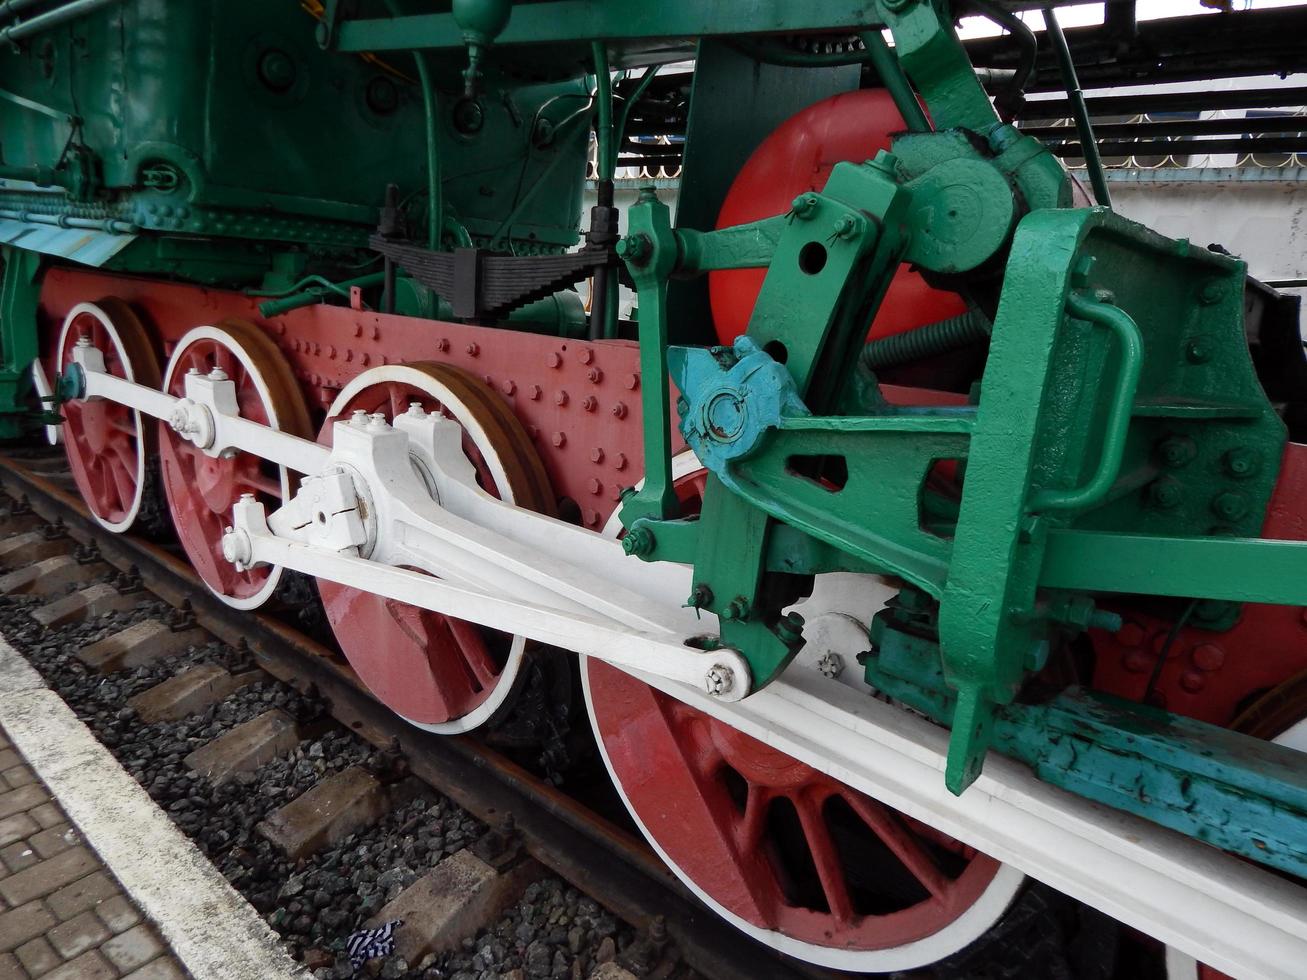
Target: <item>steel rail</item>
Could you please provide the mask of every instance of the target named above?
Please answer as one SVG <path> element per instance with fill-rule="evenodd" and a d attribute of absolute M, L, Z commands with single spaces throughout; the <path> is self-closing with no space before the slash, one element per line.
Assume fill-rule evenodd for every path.
<path fill-rule="evenodd" d="M 331 651 L 269 615 L 232 609 L 212 594 L 185 561 L 135 536 L 107 534 L 88 514 L 82 502 L 12 456 L 0 455 L 0 487 L 13 497 L 26 497 L 36 513 L 48 520 L 61 520 L 75 541 L 95 541 L 104 560 L 119 568 L 136 567 L 147 590 L 175 606 L 188 599 L 199 626 L 233 647 L 245 642 L 263 670 L 303 692 L 314 691 L 329 703 L 334 718 L 379 748 L 398 745 L 414 774 L 492 827 L 510 815 L 527 851 L 541 863 L 635 927 L 646 930 L 656 917 L 663 917 L 669 938 L 687 965 L 703 975 L 724 980 L 835 980 L 846 975 L 793 961 L 723 923 L 699 904 L 644 842 L 471 737 L 436 735 L 408 724 L 375 699 Z"/>

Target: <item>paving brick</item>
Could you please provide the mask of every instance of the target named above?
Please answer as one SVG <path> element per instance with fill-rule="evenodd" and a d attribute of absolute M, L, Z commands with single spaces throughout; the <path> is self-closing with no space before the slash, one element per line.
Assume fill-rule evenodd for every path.
<path fill-rule="evenodd" d="M 31 867 L 40 862 L 42 858 L 33 848 L 28 841 L 18 841 L 0 850 L 0 858 L 11 875 Z"/>
<path fill-rule="evenodd" d="M 0 818 L 36 808 L 50 799 L 44 787 L 37 784 L 31 784 L 0 794 Z"/>
<path fill-rule="evenodd" d="M 72 961 L 44 976 L 40 980 L 115 980 L 118 974 L 115 968 L 96 950 L 90 950 Z"/>
<path fill-rule="evenodd" d="M 28 975 L 22 967 L 15 954 L 11 953 L 0 954 L 0 980 L 28 980 Z"/>
<path fill-rule="evenodd" d="M 123 980 L 186 980 L 186 975 L 175 961 L 170 958 L 161 958 L 142 968 L 127 975 Z"/>
<path fill-rule="evenodd" d="M 293 860 L 297 860 L 376 822 L 388 810 L 388 794 L 376 778 L 358 766 L 352 766 L 317 784 L 272 814 L 256 828 L 259 832 Z"/>
<path fill-rule="evenodd" d="M 93 912 L 87 911 L 51 929 L 45 937 L 60 955 L 66 960 L 71 960 L 88 950 L 98 947 L 106 940 L 110 938 L 111 933 Z"/>
<path fill-rule="evenodd" d="M 44 937 L 36 937 L 15 950 L 15 955 L 28 974 L 33 977 L 38 977 L 60 965 L 64 961 Z"/>
<path fill-rule="evenodd" d="M 86 566 L 81 565 L 69 555 L 57 555 L 0 576 L 0 594 L 26 594 L 49 595 L 56 594 L 71 583 L 88 574 Z"/>
<path fill-rule="evenodd" d="M 301 736 L 293 720 L 284 711 L 272 709 L 234 728 L 189 754 L 184 761 L 187 766 L 216 784 L 224 783 L 241 771 L 251 771 L 272 760 L 288 753 L 299 743 Z"/>
<path fill-rule="evenodd" d="M 0 848 L 37 833 L 40 829 L 40 825 L 27 813 L 17 813 L 0 820 Z"/>
<path fill-rule="evenodd" d="M 544 872 L 534 860 L 527 860 L 506 871 L 498 871 L 465 848 L 444 859 L 432 870 L 412 884 L 377 914 L 367 925 L 373 927 L 400 918 L 405 922 L 395 933 L 395 952 L 411 963 L 418 963 L 427 954 L 456 948 L 464 938 L 474 935 L 520 897 L 528 884 Z"/>
<path fill-rule="evenodd" d="M 11 788 L 16 788 L 36 782 L 36 776 L 29 766 L 22 764 L 2 772 L 6 782 Z"/>
<path fill-rule="evenodd" d="M 12 905 L 19 906 L 35 898 L 43 897 L 96 870 L 98 862 L 87 848 L 79 846 L 43 861 L 0 882 L 0 895 Z"/>
<path fill-rule="evenodd" d="M 132 608 L 139 600 L 137 596 L 123 594 L 107 583 L 98 583 L 57 598 L 30 611 L 30 616 L 39 624 L 48 628 L 57 628 L 109 612 Z"/>
<path fill-rule="evenodd" d="M 80 836 L 75 829 L 68 824 L 62 824 L 44 830 L 30 838 L 28 842 L 41 858 L 49 858 L 81 842 Z"/>
<path fill-rule="evenodd" d="M 153 619 L 140 622 L 82 648 L 77 654 L 78 658 L 91 667 L 105 673 L 143 665 L 184 652 L 191 646 L 205 642 L 208 634 L 199 629 L 174 630 L 162 621 Z"/>
<path fill-rule="evenodd" d="M 7 770 L 22 763 L 23 759 L 14 748 L 6 748 L 0 751 L 0 771 Z"/>
<path fill-rule="evenodd" d="M 149 925 L 142 923 L 102 944 L 101 951 L 111 963 L 121 971 L 126 972 L 136 969 L 148 963 L 165 952 L 165 947 Z"/>
<path fill-rule="evenodd" d="M 128 705 L 136 710 L 141 720 L 147 724 L 176 720 L 201 712 L 208 707 L 221 701 L 236 691 L 264 678 L 263 672 L 256 670 L 234 675 L 214 664 L 205 663 L 197 665 L 129 698 Z"/>
<path fill-rule="evenodd" d="M 119 894 L 99 902 L 95 907 L 96 913 L 110 930 L 116 934 L 126 931 L 140 921 L 141 917 L 140 913 L 126 896 Z"/>
<path fill-rule="evenodd" d="M 56 804 L 52 802 L 47 802 L 30 811 L 29 815 L 44 829 L 66 822 L 66 819 Z"/>
<path fill-rule="evenodd" d="M 57 920 L 40 901 L 32 901 L 0 915 L 0 951 L 10 951 L 38 936 L 44 935 L 48 930 L 57 924 Z"/>
<path fill-rule="evenodd" d="M 121 895 L 119 886 L 105 871 L 96 871 L 56 891 L 46 898 L 46 904 L 60 921 L 65 921 L 87 910 Z"/>

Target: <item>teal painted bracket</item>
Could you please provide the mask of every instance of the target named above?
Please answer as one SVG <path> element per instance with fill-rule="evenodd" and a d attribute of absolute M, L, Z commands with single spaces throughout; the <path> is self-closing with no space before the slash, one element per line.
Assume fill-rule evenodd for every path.
<path fill-rule="evenodd" d="M 1031 766 L 1040 779 L 1094 801 L 1128 812 L 1260 863 L 1299 876 L 1307 875 L 1307 774 L 1298 751 L 1142 705 L 1073 688 L 1040 705 L 1008 704 L 997 712 L 992 727 L 993 746 L 999 752 Z M 921 631 L 926 615 L 915 599 L 905 596 L 899 609 L 878 615 L 872 626 L 872 652 L 863 657 L 867 682 L 882 692 L 954 729 L 960 722 L 957 699 L 939 669 L 939 649 L 935 640 Z"/>

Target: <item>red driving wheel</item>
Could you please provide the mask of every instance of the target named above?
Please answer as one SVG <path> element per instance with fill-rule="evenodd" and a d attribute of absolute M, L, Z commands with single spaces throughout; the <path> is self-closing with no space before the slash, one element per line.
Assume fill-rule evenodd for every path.
<path fill-rule="evenodd" d="M 422 727 L 448 734 L 470 730 L 488 721 L 511 702 L 526 648 L 524 638 L 320 579 L 319 590 L 330 625 L 345 656 L 375 696 L 402 717 Z M 334 425 L 358 412 L 379 413 L 392 420 L 416 403 L 427 413 L 440 413 L 463 426 L 462 451 L 474 468 L 477 485 L 493 496 L 537 512 L 552 513 L 554 501 L 544 469 L 525 430 L 506 404 L 468 373 L 450 365 L 418 363 L 377 367 L 353 379 L 334 401 L 318 440 L 330 446 Z"/>
<path fill-rule="evenodd" d="M 70 470 L 81 495 L 96 520 L 108 530 L 120 533 L 130 528 L 140 511 L 147 484 L 146 465 L 154 450 L 154 427 L 136 411 L 117 403 L 96 399 L 68 401 L 63 405 L 65 444 Z M 78 303 L 65 318 L 57 351 L 56 370 L 62 373 L 72 361 L 74 347 L 82 342 L 101 351 L 108 374 L 157 389 L 160 382 L 159 362 L 147 332 L 127 304 L 113 297 L 94 303 Z"/>
<path fill-rule="evenodd" d="M 190 561 L 207 586 L 227 604 L 246 610 L 266 602 L 280 580 L 281 567 L 263 566 L 240 572 L 222 556 L 222 537 L 231 522 L 232 508 L 244 493 L 254 494 L 270 514 L 292 495 L 298 479 L 285 468 L 245 452 L 213 457 L 175 432 L 167 422 L 159 422 L 160 454 L 164 487 L 178 537 Z M 234 382 L 241 417 L 304 438 L 312 438 L 306 402 L 285 359 L 269 336 L 251 324 L 231 319 L 216 326 L 196 327 L 180 339 L 168 364 L 163 388 L 174 396 L 184 397 L 187 373 L 211 374 L 215 369 Z"/>

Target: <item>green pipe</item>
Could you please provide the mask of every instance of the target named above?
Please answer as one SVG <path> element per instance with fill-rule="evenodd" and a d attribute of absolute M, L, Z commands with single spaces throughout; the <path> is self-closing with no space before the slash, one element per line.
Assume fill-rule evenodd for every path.
<path fill-rule="evenodd" d="M 73 1 L 19 23 L 11 25 L 0 31 L 0 43 L 16 43 L 92 13 L 111 4 L 120 2 L 120 0 L 71 0 Z"/>
<path fill-rule="evenodd" d="M 279 299 L 275 299 L 259 304 L 259 313 L 265 317 L 274 317 L 304 306 L 312 305 L 320 301 L 328 291 L 347 297 L 352 287 L 367 288 L 382 285 L 384 278 L 384 272 L 377 272 L 337 283 L 333 283 L 319 276 L 306 277 L 302 282 L 316 281 L 321 285 L 316 288 L 307 289 Z"/>
<path fill-rule="evenodd" d="M 622 144 L 629 118 L 634 107 L 644 95 L 654 78 L 661 65 L 653 65 L 648 68 L 640 79 L 634 90 L 624 104 L 615 128 L 614 141 L 618 154 Z"/>
<path fill-rule="evenodd" d="M 596 171 L 598 180 L 612 180 L 615 170 L 616 155 L 613 151 L 613 126 L 611 81 L 606 46 L 601 42 L 592 42 L 591 46 L 597 87 L 596 98 L 598 110 L 596 129 L 597 148 Z"/>
<path fill-rule="evenodd" d="M 114 234 L 137 234 L 140 230 L 137 225 L 118 219 L 98 219 L 82 218 L 65 215 L 53 215 L 36 212 L 0 210 L 0 218 L 16 221 L 54 226 L 65 228 L 88 229 L 108 232 Z"/>
<path fill-rule="evenodd" d="M 1063 510 L 1083 508 L 1099 503 L 1111 489 L 1120 471 L 1143 360 L 1143 342 L 1137 323 L 1124 311 L 1113 305 L 1073 294 L 1068 297 L 1067 308 L 1071 315 L 1108 329 L 1116 335 L 1121 347 L 1121 364 L 1109 409 L 1099 464 L 1090 480 L 1079 487 L 1070 489 L 1044 489 L 1033 495 L 1028 505 L 1031 512 L 1059 509 Z"/>
<path fill-rule="evenodd" d="M 428 247 L 435 252 L 441 249 L 441 230 L 444 224 L 443 207 L 443 187 L 437 141 L 438 131 L 438 100 L 423 51 L 414 50 L 413 54 L 423 95 L 426 135 L 426 148 L 428 183 Z M 391 18 L 399 18 L 401 13 L 395 0 L 384 0 Z"/>
<path fill-rule="evenodd" d="M 1043 11 L 1049 36 L 1058 59 L 1065 87 L 1079 134 L 1088 173 L 1097 203 L 1103 206 L 1111 207 L 1110 195 L 1084 97 L 1080 87 L 1068 44 L 1052 7 L 1044 7 Z"/>
<path fill-rule="evenodd" d="M 920 132 L 929 132 L 932 128 L 898 59 L 879 32 L 869 31 L 860 35 L 865 45 L 871 62 L 881 80 L 882 84 L 890 94 L 908 129 Z"/>

